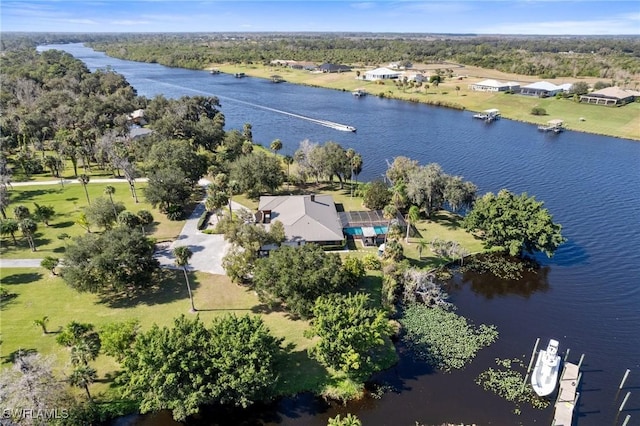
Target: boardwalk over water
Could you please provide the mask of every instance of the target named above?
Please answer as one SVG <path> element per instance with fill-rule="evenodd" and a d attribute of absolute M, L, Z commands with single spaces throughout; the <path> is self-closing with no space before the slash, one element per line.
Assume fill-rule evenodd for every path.
<path fill-rule="evenodd" d="M 579 384 L 579 369 L 578 365 L 566 362 L 560 379 L 558 397 L 555 406 L 555 411 L 552 426 L 571 426 L 573 423 L 573 416 L 578 397 L 577 388 Z"/>

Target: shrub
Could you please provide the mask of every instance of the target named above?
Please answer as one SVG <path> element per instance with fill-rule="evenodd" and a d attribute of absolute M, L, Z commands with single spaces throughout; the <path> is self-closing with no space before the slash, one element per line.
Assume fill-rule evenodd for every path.
<path fill-rule="evenodd" d="M 370 253 L 365 255 L 362 259 L 363 265 L 366 270 L 380 270 L 381 266 L 381 262 L 378 256 L 372 253 Z"/>
<path fill-rule="evenodd" d="M 547 115 L 547 113 L 545 109 L 540 107 L 534 107 L 533 109 L 532 107 L 531 113 L 532 115 L 541 116 Z"/>
<path fill-rule="evenodd" d="M 174 204 L 171 204 L 167 209 L 166 215 L 169 220 L 173 221 L 177 221 L 182 219 L 184 215 L 184 212 L 182 206 Z"/>
<path fill-rule="evenodd" d="M 202 214 L 197 224 L 197 229 L 200 230 L 207 228 L 209 218 L 211 213 L 209 211 L 205 210 Z"/>

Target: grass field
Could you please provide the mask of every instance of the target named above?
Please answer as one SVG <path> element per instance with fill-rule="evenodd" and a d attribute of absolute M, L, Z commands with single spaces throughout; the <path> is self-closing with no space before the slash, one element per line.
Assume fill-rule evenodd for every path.
<path fill-rule="evenodd" d="M 149 293 L 127 300 L 104 301 L 94 294 L 79 293 L 68 286 L 58 277 L 54 277 L 42 269 L 4 269 L 0 270 L 0 284 L 12 295 L 2 300 L 2 359 L 4 367 L 18 349 L 56 355 L 58 373 L 64 373 L 69 357 L 67 351 L 55 342 L 56 332 L 71 321 L 94 323 L 97 329 L 110 322 L 138 318 L 144 331 L 149 329 L 153 323 L 163 326 L 172 324 L 173 318 L 182 314 L 189 315 L 190 304 L 182 273 L 163 269 L 164 280 Z M 191 273 L 191 281 L 197 313 L 206 325 L 215 316 L 231 313 L 239 315 L 250 314 L 259 314 L 274 334 L 285 339 L 285 344 L 292 346 L 286 361 L 288 374 L 285 381 L 279 384 L 279 390 L 284 394 L 316 389 L 326 380 L 326 370 L 306 355 L 306 350 L 311 341 L 302 335 L 308 327 L 307 321 L 291 320 L 285 312 L 271 311 L 259 302 L 256 295 L 246 288 L 234 285 L 224 276 L 201 273 Z M 110 378 L 117 369 L 116 361 L 106 356 L 100 356 L 95 362 L 100 381 L 92 386 L 92 390 L 97 393 L 109 391 Z M 33 325 L 33 321 L 44 316 L 49 316 L 48 328 L 50 333 L 43 335 L 39 327 Z"/>
<path fill-rule="evenodd" d="M 75 223 L 83 208 L 88 204 L 83 187 L 79 183 L 67 184 L 63 188 L 59 185 L 16 186 L 10 190 L 10 205 L 7 213 L 9 217 L 13 217 L 13 208 L 18 205 L 24 205 L 33 213 L 35 209 L 34 203 L 53 206 L 56 214 L 48 227 L 39 222 L 35 240 L 37 251 L 33 253 L 29 248 L 27 241 L 17 231 L 18 247 L 15 246 L 10 236 L 3 236 L 0 251 L 1 258 L 42 258 L 46 256 L 60 257 L 64 250 L 64 243 L 57 238 L 60 234 L 65 233 L 73 237 L 85 233 L 85 229 Z M 176 239 L 184 225 L 184 221 L 169 221 L 166 216 L 145 202 L 142 191 L 146 184 L 142 183 L 136 184 L 139 202 L 137 205 L 132 197 L 127 183 L 88 183 L 87 188 L 89 199 L 108 196 L 102 194 L 107 185 L 113 186 L 116 191 L 113 195 L 114 202 L 120 201 L 125 205 L 126 209 L 135 213 L 141 210 L 148 210 L 153 214 L 155 222 L 148 227 L 149 235 L 159 241 Z"/>
<path fill-rule="evenodd" d="M 578 103 L 569 99 L 541 98 L 517 95 L 507 95 L 503 93 L 480 92 L 470 91 L 468 85 L 487 78 L 498 78 L 526 83 L 542 80 L 534 77 L 500 73 L 475 67 L 456 68 L 454 78 L 446 80 L 437 87 L 408 89 L 400 88 L 390 81 L 380 84 L 356 79 L 356 69 L 350 72 L 338 73 L 316 73 L 279 67 L 273 67 L 258 65 L 214 65 L 225 73 L 243 72 L 250 76 L 265 78 L 275 74 L 282 76 L 285 80 L 292 83 L 327 88 L 344 91 L 351 91 L 357 88 L 363 88 L 371 94 L 377 96 L 382 94 L 386 97 L 416 102 L 447 105 L 455 105 L 459 108 L 474 111 L 480 111 L 491 108 L 497 108 L 505 118 L 537 124 L 542 124 L 552 119 L 558 118 L 565 121 L 565 126 L 571 130 L 631 139 L 640 140 L 640 103 L 636 102 L 622 107 L 605 107 Z M 599 79 L 557 78 L 548 81 L 557 84 L 579 81 L 595 82 Z M 536 105 L 546 109 L 548 116 L 536 116 L 529 114 Z M 439 68 L 450 68 L 450 66 L 443 66 Z M 364 67 L 360 72 L 364 74 Z"/>

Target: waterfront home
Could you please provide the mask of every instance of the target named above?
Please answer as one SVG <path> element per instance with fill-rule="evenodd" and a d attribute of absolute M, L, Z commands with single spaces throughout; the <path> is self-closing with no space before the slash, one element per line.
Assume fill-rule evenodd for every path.
<path fill-rule="evenodd" d="M 324 73 L 334 73 L 347 72 L 352 70 L 349 66 L 336 64 L 326 63 L 324 63 L 318 67 L 319 70 Z"/>
<path fill-rule="evenodd" d="M 285 245 L 300 246 L 308 242 L 323 245 L 342 245 L 345 241 L 341 222 L 333 198 L 329 195 L 312 195 L 268 196 L 260 197 L 258 209 L 255 215 L 256 223 L 262 224 L 268 231 L 272 222 L 278 221 L 283 224 L 285 232 Z M 276 247 L 268 246 L 260 250 L 267 251 Z"/>
<path fill-rule="evenodd" d="M 385 67 L 380 67 L 382 68 L 378 68 L 364 72 L 364 80 L 374 81 L 379 80 L 396 79 L 400 77 L 402 73 Z"/>
<path fill-rule="evenodd" d="M 508 82 L 504 83 L 493 79 L 488 79 L 479 82 L 468 85 L 468 88 L 473 91 L 497 92 L 513 90 L 517 90 L 520 86 L 520 84 L 515 82 Z"/>
<path fill-rule="evenodd" d="M 599 90 L 580 96 L 580 102 L 598 105 L 613 106 L 621 106 L 633 102 L 640 97 L 640 92 L 631 90 L 625 90 L 618 87 L 608 87 L 603 89 Z"/>
<path fill-rule="evenodd" d="M 537 82 L 524 86 L 520 88 L 519 94 L 524 95 L 542 97 L 549 97 L 554 96 L 558 93 L 570 90 L 571 84 L 559 86 L 549 82 L 541 81 L 542 82 Z"/>

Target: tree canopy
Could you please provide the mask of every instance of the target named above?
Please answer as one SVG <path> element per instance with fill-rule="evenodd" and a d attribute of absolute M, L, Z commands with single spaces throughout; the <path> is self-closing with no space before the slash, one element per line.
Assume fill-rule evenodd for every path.
<path fill-rule="evenodd" d="M 309 351 L 312 356 L 328 367 L 344 372 L 351 376 L 369 372 L 372 367 L 375 351 L 385 344 L 384 338 L 390 334 L 390 327 L 384 311 L 370 307 L 368 295 L 361 293 L 345 296 L 336 294 L 319 297 L 314 304 L 312 326 L 307 335 L 311 337 L 319 336 L 320 341 L 313 347 Z"/>
<path fill-rule="evenodd" d="M 499 246 L 513 256 L 525 253 L 543 252 L 549 257 L 553 256 L 555 251 L 565 240 L 561 234 L 561 225 L 554 223 L 548 210 L 543 207 L 544 203 L 538 201 L 524 193 L 516 195 L 504 188 L 496 194 L 488 193 L 476 201 L 471 211 L 464 219 L 464 225 L 467 230 L 478 233 L 488 247 Z"/>
<path fill-rule="evenodd" d="M 290 312 L 305 318 L 311 316 L 313 305 L 317 297 L 336 292 L 349 286 L 353 281 L 351 274 L 344 269 L 340 258 L 337 254 L 325 253 L 320 246 L 313 244 L 306 244 L 301 247 L 294 247 L 284 246 L 270 252 L 269 257 L 256 260 L 253 281 L 254 287 L 261 300 L 271 304 L 282 302 Z"/>
<path fill-rule="evenodd" d="M 150 240 L 143 236 L 139 230 L 122 227 L 118 227 L 100 234 L 88 234 L 75 238 L 66 250 L 61 274 L 66 283 L 80 291 L 107 293 L 112 292 L 124 292 L 128 293 L 153 285 L 152 276 L 160 264 L 153 258 L 154 246 Z"/>
<path fill-rule="evenodd" d="M 123 363 L 123 374 L 120 380 L 125 397 L 140 400 L 140 409 L 143 413 L 167 409 L 172 410 L 174 419 L 182 422 L 187 416 L 198 413 L 201 405 L 216 403 L 245 407 L 255 401 L 269 396 L 270 390 L 276 379 L 275 360 L 280 351 L 281 339 L 274 338 L 258 316 L 226 316 L 215 318 L 209 329 L 198 318 L 188 319 L 184 316 L 176 318 L 172 328 L 154 326 L 147 332 L 138 334 L 131 350 L 126 353 Z"/>

